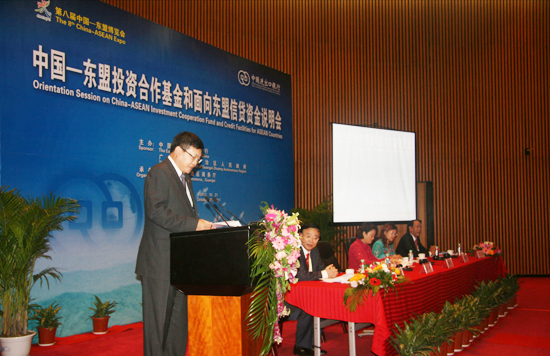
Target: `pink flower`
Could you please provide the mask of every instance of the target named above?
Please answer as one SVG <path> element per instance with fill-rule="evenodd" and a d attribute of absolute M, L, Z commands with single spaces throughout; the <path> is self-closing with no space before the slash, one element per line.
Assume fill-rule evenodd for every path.
<path fill-rule="evenodd" d="M 281 300 L 285 298 L 281 295 L 283 294 L 278 293 L 277 297 L 278 295 L 279 302 L 277 303 L 277 307 L 278 315 L 281 315 L 284 311 L 284 305 Z"/>
<path fill-rule="evenodd" d="M 272 223 L 272 227 L 275 233 L 278 234 L 279 234 L 280 226 L 281 226 L 279 222 L 277 221 L 273 221 Z"/>
<path fill-rule="evenodd" d="M 297 213 L 289 216 L 283 211 L 276 210 L 273 205 L 265 210 L 265 215 L 263 225 L 265 229 L 265 238 L 263 247 L 268 254 L 268 261 L 271 271 L 271 276 L 276 279 L 276 290 L 270 292 L 275 292 L 277 299 L 277 319 L 284 315 L 288 315 L 290 311 L 284 306 L 284 298 L 286 293 L 290 288 L 290 283 L 297 283 L 297 270 L 299 263 L 300 250 L 301 242 L 297 233 L 300 223 Z M 273 340 L 280 343 L 282 340 L 278 326 L 277 321 L 269 320 L 270 323 L 274 322 Z M 268 247 L 273 246 L 273 249 Z"/>
<path fill-rule="evenodd" d="M 281 235 L 286 236 L 284 235 L 289 235 L 288 227 L 283 225 L 280 229 L 279 232 Z"/>
<path fill-rule="evenodd" d="M 284 249 L 287 244 L 285 240 L 281 236 L 277 236 L 272 243 L 274 248 L 279 251 Z"/>
<path fill-rule="evenodd" d="M 351 283 L 351 287 L 354 288 L 356 288 L 358 285 L 357 281 L 352 281 Z"/>
<path fill-rule="evenodd" d="M 289 234 L 285 236 L 287 240 L 288 244 L 293 245 L 291 246 L 299 247 L 297 246 L 296 245 L 296 238 L 294 234 L 290 233 Z"/>
<path fill-rule="evenodd" d="M 285 251 L 281 251 L 279 252 L 275 255 L 276 259 L 280 261 L 281 260 L 286 257 L 287 257 L 287 253 Z"/>
<path fill-rule="evenodd" d="M 287 258 L 288 263 L 291 264 L 298 260 L 300 256 L 300 251 L 298 250 L 294 250 Z"/>
<path fill-rule="evenodd" d="M 274 329 L 274 334 L 273 341 L 279 344 L 283 341 L 281 340 L 283 340 L 280 333 L 278 322 L 275 322 Z"/>

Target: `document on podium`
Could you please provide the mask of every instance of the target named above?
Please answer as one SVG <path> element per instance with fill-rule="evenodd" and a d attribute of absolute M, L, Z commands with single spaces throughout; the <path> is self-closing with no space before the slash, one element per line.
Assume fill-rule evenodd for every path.
<path fill-rule="evenodd" d="M 228 220 L 227 223 L 224 221 L 220 222 L 216 222 L 212 224 L 212 228 L 215 229 L 220 228 L 235 227 L 239 227 L 243 225 L 238 221 L 232 220 Z"/>

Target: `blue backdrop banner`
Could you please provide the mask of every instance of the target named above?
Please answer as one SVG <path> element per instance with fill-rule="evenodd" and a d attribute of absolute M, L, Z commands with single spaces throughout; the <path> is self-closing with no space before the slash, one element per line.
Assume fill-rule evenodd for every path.
<path fill-rule="evenodd" d="M 49 289 L 36 287 L 32 295 L 42 305 L 56 299 L 61 306 L 64 325 L 58 332 L 60 336 L 91 331 L 91 322 L 86 320 L 94 295 L 119 302 L 118 312 L 113 315 L 111 323 L 124 324 L 141 320 L 141 289 L 134 273 L 135 261 L 143 226 L 143 182 L 149 169 L 168 156 L 172 139 L 178 132 L 191 131 L 199 135 L 205 144 L 203 167 L 195 172 L 193 180 L 200 216 L 208 220 L 218 220 L 215 213 L 206 203 L 205 196 L 214 198 L 245 222 L 260 220 L 259 204 L 263 201 L 289 211 L 294 205 L 294 173 L 291 106 L 291 81 L 289 75 L 236 56 L 187 36 L 98 1 L 4 1 L 0 2 L 0 17 L 4 34 L 0 42 L 0 183 L 20 189 L 24 195 L 42 195 L 52 191 L 57 195 L 78 199 L 82 207 L 79 218 L 54 236 L 52 261 L 41 261 L 38 267 L 59 267 L 64 274 L 63 283 L 53 283 Z"/>

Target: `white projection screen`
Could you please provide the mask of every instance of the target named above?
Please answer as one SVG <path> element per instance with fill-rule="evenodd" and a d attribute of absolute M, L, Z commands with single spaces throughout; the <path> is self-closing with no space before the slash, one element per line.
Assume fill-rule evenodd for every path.
<path fill-rule="evenodd" d="M 333 131 L 333 197 L 334 223 L 389 222 L 402 222 L 416 219 L 416 158 L 415 133 L 375 128 L 338 124 L 333 123 L 332 127 Z"/>

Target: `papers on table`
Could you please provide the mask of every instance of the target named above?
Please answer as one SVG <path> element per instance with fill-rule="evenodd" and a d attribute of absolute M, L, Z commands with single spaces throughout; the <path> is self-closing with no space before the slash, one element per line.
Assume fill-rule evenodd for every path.
<path fill-rule="evenodd" d="M 354 273 L 346 273 L 346 274 L 333 278 L 321 278 L 322 281 L 329 283 L 349 283 L 349 280 L 352 276 L 353 278 Z"/>
<path fill-rule="evenodd" d="M 212 228 L 214 229 L 219 228 L 234 227 L 238 227 L 243 225 L 238 221 L 232 220 L 228 220 L 227 223 L 224 221 L 220 222 L 216 222 L 212 224 Z"/>

